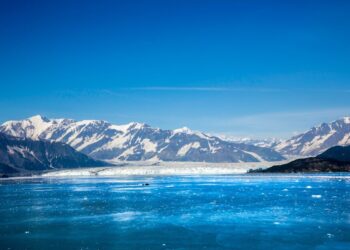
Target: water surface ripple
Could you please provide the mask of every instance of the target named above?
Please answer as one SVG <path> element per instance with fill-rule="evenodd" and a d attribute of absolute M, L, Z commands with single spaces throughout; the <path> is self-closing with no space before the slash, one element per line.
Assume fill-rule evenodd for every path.
<path fill-rule="evenodd" d="M 315 175 L 261 175 L 155 177 L 57 178 L 0 180 L 0 249 L 190 249 L 350 249 L 350 174 L 317 174 Z"/>

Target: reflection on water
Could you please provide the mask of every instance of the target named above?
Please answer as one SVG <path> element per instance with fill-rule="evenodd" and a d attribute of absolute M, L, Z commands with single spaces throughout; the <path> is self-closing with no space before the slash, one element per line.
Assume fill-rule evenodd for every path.
<path fill-rule="evenodd" d="M 327 174 L 325 175 L 275 175 L 251 176 L 159 177 L 89 178 L 24 179 L 0 181 L 0 249 L 187 249 L 350 249 L 350 174 Z"/>

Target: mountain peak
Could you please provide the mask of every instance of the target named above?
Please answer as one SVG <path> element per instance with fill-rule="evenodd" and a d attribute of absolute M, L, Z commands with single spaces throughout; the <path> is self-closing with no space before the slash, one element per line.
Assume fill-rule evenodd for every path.
<path fill-rule="evenodd" d="M 127 126 L 131 127 L 140 128 L 146 126 L 146 124 L 145 123 L 135 122 L 131 122 L 127 124 L 129 125 Z"/>
<path fill-rule="evenodd" d="M 50 118 L 49 120 L 47 117 L 40 115 L 36 115 L 28 118 L 26 119 L 29 120 L 33 122 L 50 122 Z"/>
<path fill-rule="evenodd" d="M 329 123 L 323 123 L 319 125 L 314 127 L 303 133 L 294 136 L 290 139 L 282 142 L 276 145 L 274 149 L 281 153 L 286 155 L 309 156 L 314 156 L 319 154 L 331 147 L 339 145 L 341 146 L 350 145 L 350 117 L 344 117 L 337 120 L 333 121 Z"/>
<path fill-rule="evenodd" d="M 194 132 L 189 128 L 185 126 L 174 130 L 173 129 L 174 134 L 179 133 L 183 133 L 190 134 Z"/>

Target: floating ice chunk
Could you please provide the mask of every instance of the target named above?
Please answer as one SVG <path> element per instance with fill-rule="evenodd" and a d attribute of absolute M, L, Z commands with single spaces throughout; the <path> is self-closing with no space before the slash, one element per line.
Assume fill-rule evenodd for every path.
<path fill-rule="evenodd" d="M 311 189 L 313 187 L 311 186 L 306 186 L 307 189 Z"/>
<path fill-rule="evenodd" d="M 321 198 L 323 196 L 319 195 L 312 195 L 312 198 Z"/>
<path fill-rule="evenodd" d="M 122 221 L 120 222 L 134 220 L 135 218 L 141 214 L 141 212 L 127 211 L 123 212 L 113 214 L 113 219 L 116 221 Z"/>
<path fill-rule="evenodd" d="M 333 238 L 335 236 L 333 234 L 329 233 L 327 233 L 327 237 L 329 238 Z"/>

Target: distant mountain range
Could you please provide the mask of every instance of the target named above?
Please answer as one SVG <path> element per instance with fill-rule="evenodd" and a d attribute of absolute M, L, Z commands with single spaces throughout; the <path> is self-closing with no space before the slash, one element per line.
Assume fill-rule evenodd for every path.
<path fill-rule="evenodd" d="M 274 149 L 284 155 L 309 156 L 314 156 L 319 154 L 323 152 L 329 148 L 335 146 L 341 146 L 350 145 L 350 117 L 344 117 L 344 118 L 334 121 L 330 123 L 323 123 L 320 125 L 312 128 L 304 133 L 294 136 L 290 139 L 283 141 L 272 147 Z"/>
<path fill-rule="evenodd" d="M 220 136 L 213 136 L 200 132 L 191 130 L 185 127 L 173 130 L 166 130 L 155 128 L 143 123 L 131 123 L 123 125 L 115 125 L 99 120 L 89 120 L 77 121 L 69 119 L 49 119 L 38 115 L 23 120 L 6 122 L 0 126 L 0 131 L 13 136 L 38 140 L 46 140 L 65 143 L 79 151 L 96 159 L 112 161 L 139 161 L 143 160 L 158 161 L 183 161 L 206 162 L 244 162 L 277 161 L 293 156 L 315 156 L 334 146 L 350 145 L 350 116 L 328 123 L 324 123 L 287 140 L 271 139 L 264 140 L 245 138 L 240 139 Z"/>
<path fill-rule="evenodd" d="M 248 162 L 279 161 L 285 159 L 282 155 L 289 156 L 318 156 L 296 160 L 287 164 L 273 167 L 263 171 L 270 172 L 302 172 L 325 171 L 349 171 L 350 161 L 350 147 L 333 147 L 339 145 L 350 145 L 350 117 L 346 117 L 330 123 L 324 123 L 292 138 L 284 141 L 276 139 L 258 140 L 246 138 L 242 139 L 236 139 L 213 136 L 186 128 L 171 130 L 164 130 L 141 123 L 131 123 L 123 125 L 114 125 L 104 121 L 96 120 L 89 120 L 77 121 L 70 119 L 49 119 L 38 115 L 23 120 L 6 122 L 0 126 L 0 174 L 24 175 L 54 169 L 107 166 L 106 161 L 181 161 L 204 162 Z"/>
<path fill-rule="evenodd" d="M 273 149 L 288 158 L 297 156 L 315 156 L 334 146 L 341 146 L 350 145 L 350 117 L 345 117 L 329 123 L 323 123 L 310 129 L 307 131 L 294 136 L 290 139 L 284 140 L 274 138 L 266 139 L 242 138 L 220 135 L 220 138 L 231 142 L 240 143 Z"/>
<path fill-rule="evenodd" d="M 251 138 L 247 137 L 240 138 L 222 135 L 218 136 L 224 140 L 225 140 L 237 143 L 242 143 L 246 144 L 251 145 L 262 147 L 269 148 L 273 149 L 274 147 L 283 141 L 284 140 L 274 138 L 258 139 Z"/>
<path fill-rule="evenodd" d="M 18 121 L 9 121 L 0 126 L 0 131 L 13 136 L 38 140 L 47 140 L 65 143 L 95 159 L 117 161 L 135 161 L 146 160 L 210 162 L 248 162 L 271 161 L 279 161 L 285 159 L 282 155 L 271 148 L 242 143 L 233 142 L 199 132 L 193 131 L 187 128 L 183 128 L 174 130 L 164 130 L 141 123 L 131 123 L 124 125 L 114 125 L 104 121 L 96 120 L 91 120 L 77 121 L 69 119 L 50 119 L 40 116 L 35 116 L 30 118 Z"/>
<path fill-rule="evenodd" d="M 107 166 L 107 163 L 95 160 L 77 151 L 68 145 L 58 142 L 43 141 L 14 137 L 0 132 L 0 176 L 5 174 L 8 175 L 24 175 L 47 170 L 70 168 Z"/>
<path fill-rule="evenodd" d="M 327 150 L 323 153 L 315 157 L 312 157 L 301 159 L 296 160 L 286 164 L 275 166 L 262 170 L 262 169 L 250 171 L 250 172 L 265 173 L 294 173 L 317 172 L 350 172 L 350 146 L 336 146 Z"/>

